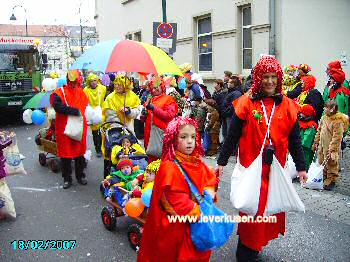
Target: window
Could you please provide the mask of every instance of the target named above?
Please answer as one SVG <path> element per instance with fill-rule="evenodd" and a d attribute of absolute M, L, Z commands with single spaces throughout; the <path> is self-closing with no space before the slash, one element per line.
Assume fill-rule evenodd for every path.
<path fill-rule="evenodd" d="M 198 41 L 198 65 L 199 71 L 212 71 L 212 36 L 211 17 L 208 17 L 204 18 L 198 19 L 198 37 L 197 35 Z"/>
<path fill-rule="evenodd" d="M 126 34 L 125 39 L 132 40 L 132 34 Z"/>
<path fill-rule="evenodd" d="M 134 40 L 137 41 L 141 42 L 142 40 L 141 35 L 141 31 L 137 32 L 135 32 L 134 35 Z"/>
<path fill-rule="evenodd" d="M 247 7 L 243 7 L 242 10 L 242 49 L 243 65 L 243 69 L 251 69 L 252 67 L 252 46 L 251 19 L 251 7 L 249 6 Z"/>

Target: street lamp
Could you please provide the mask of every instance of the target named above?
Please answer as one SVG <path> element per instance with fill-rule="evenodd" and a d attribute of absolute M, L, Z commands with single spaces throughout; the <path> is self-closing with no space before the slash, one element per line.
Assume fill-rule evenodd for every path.
<path fill-rule="evenodd" d="M 12 16 L 11 14 L 10 20 L 14 21 L 17 20 L 14 14 L 14 10 L 16 7 L 20 7 L 24 9 L 25 13 L 25 19 L 26 19 L 25 21 L 26 25 L 25 23 L 26 32 L 26 36 L 28 36 L 28 31 L 27 18 L 27 14 L 26 10 L 23 6 L 19 5 L 17 5 L 13 7 Z"/>

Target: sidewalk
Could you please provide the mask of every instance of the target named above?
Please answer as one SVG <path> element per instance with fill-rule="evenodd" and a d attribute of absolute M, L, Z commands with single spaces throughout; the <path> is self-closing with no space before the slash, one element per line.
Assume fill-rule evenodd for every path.
<path fill-rule="evenodd" d="M 295 187 L 301 199 L 304 203 L 307 211 L 313 212 L 326 218 L 333 219 L 346 224 L 350 226 L 350 155 L 350 151 L 348 148 L 344 153 L 341 165 L 342 170 L 341 174 L 341 178 L 338 182 L 334 191 L 319 191 L 302 188 L 298 182 L 293 184 Z M 225 167 L 223 177 L 222 175 L 219 191 L 219 196 L 228 200 L 229 200 L 230 186 L 230 180 L 234 165 L 233 157 L 231 157 L 227 166 Z M 205 160 L 210 166 L 215 167 L 217 160 L 212 157 L 205 157 Z"/>

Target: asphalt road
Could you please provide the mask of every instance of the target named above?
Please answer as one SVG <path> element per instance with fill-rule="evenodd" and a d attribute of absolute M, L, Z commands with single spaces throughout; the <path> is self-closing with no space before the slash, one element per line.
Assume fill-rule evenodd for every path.
<path fill-rule="evenodd" d="M 34 142 L 34 137 L 38 130 L 36 126 L 22 124 L 10 116 L 11 121 L 0 119 L 1 129 L 13 130 L 17 133 L 20 151 L 26 157 L 24 164 L 28 175 L 8 177 L 7 180 L 10 187 L 17 211 L 17 220 L 0 222 L 0 261 L 136 261 L 136 253 L 130 248 L 127 237 L 127 226 L 135 222 L 127 217 L 118 219 L 116 232 L 109 232 L 104 227 L 100 215 L 101 209 L 106 203 L 101 198 L 99 191 L 99 184 L 103 176 L 103 160 L 94 158 L 89 164 L 86 171 L 88 180 L 88 186 L 78 185 L 76 180 L 70 189 L 66 190 L 62 188 L 62 175 L 53 173 L 46 167 L 40 166 L 38 162 L 38 151 Z M 288 214 L 287 235 L 271 242 L 264 250 L 262 256 L 265 261 L 350 261 L 350 226 L 345 224 L 308 211 L 304 214 Z M 31 250 L 25 251 L 12 249 L 11 240 L 27 240 L 37 239 L 46 240 L 77 240 L 77 246 L 72 250 Z M 211 261 L 235 261 L 235 252 L 237 241 L 237 236 L 233 235 L 230 241 L 222 248 L 213 253 Z M 222 181 L 219 188 L 220 205 L 227 213 L 231 215 L 229 197 L 229 182 Z M 224 176 L 229 176 L 231 167 L 227 167 Z M 91 147 L 92 139 L 90 135 L 89 142 Z M 207 160 L 214 165 L 214 160 Z M 159 261 L 166 261 L 165 257 Z"/>

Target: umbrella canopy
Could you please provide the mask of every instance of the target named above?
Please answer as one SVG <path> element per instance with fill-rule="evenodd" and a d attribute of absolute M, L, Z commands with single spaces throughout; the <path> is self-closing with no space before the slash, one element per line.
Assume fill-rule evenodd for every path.
<path fill-rule="evenodd" d="M 129 40 L 109 40 L 111 41 L 102 42 L 89 49 L 73 63 L 70 69 L 88 69 L 107 73 L 112 72 L 124 71 L 128 72 L 151 73 L 160 75 L 167 74 L 182 75 L 181 71 L 174 61 L 162 50 L 150 44 Z"/>
<path fill-rule="evenodd" d="M 53 91 L 48 91 L 50 92 L 42 92 L 38 93 L 34 96 L 27 102 L 23 108 L 24 109 L 32 108 L 31 109 L 45 108 L 50 106 L 50 95 L 51 95 Z"/>

